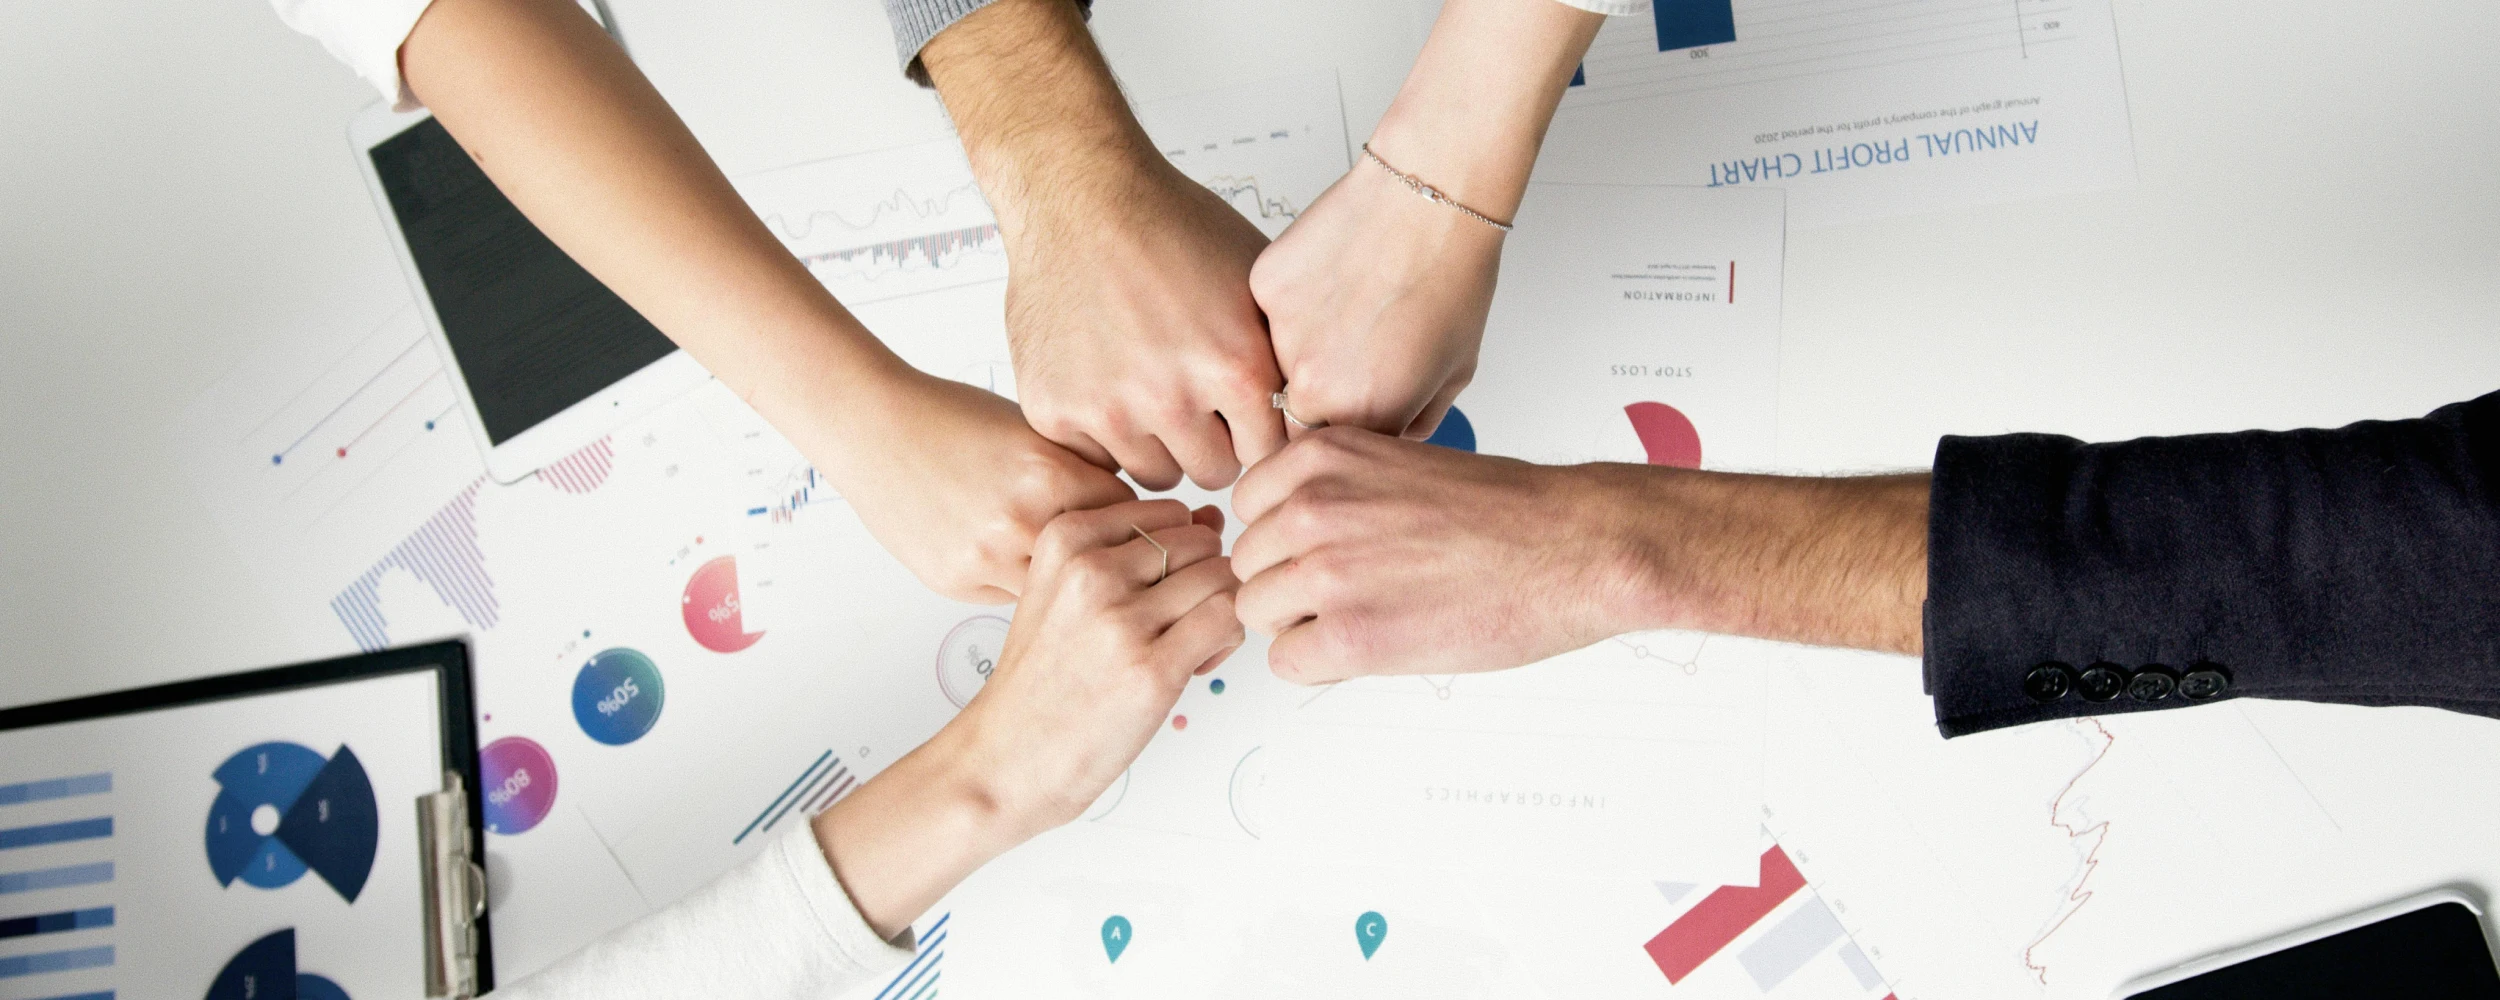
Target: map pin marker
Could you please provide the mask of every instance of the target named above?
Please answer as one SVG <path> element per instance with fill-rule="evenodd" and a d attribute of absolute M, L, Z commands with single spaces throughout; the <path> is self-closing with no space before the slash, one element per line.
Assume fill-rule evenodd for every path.
<path fill-rule="evenodd" d="M 1102 941 L 1110 961 L 1116 963 L 1130 943 L 1133 931 L 1130 921 L 1123 916 L 1113 915 L 1104 922 L 1101 929 Z M 1368 957 L 1369 945 L 1366 949 Z"/>
<path fill-rule="evenodd" d="M 1359 946 L 1365 959 L 1369 960 L 1381 945 L 1386 936 L 1386 922 L 1380 913 L 1367 911 L 1358 918 L 1355 930 Z"/>

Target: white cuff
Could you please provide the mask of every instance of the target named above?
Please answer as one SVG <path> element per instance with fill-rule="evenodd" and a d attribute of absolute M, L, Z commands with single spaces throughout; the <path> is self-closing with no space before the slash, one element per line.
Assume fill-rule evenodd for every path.
<path fill-rule="evenodd" d="M 276 12 L 289 27 L 318 39 L 332 56 L 349 66 L 398 110 L 411 110 L 419 106 L 401 76 L 398 57 L 400 47 L 432 0 L 271 0 Z"/>
<path fill-rule="evenodd" d="M 1555 0 L 1568 6 L 1608 16 L 1624 16 L 1648 13 L 1651 9 L 1651 0 Z"/>

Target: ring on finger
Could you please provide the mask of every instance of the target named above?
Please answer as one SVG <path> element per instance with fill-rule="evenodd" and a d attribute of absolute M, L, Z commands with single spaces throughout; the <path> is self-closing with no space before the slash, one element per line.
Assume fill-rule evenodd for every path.
<path fill-rule="evenodd" d="M 1307 431 L 1316 430 L 1328 425 L 1323 421 L 1315 424 L 1306 422 L 1295 416 L 1289 408 L 1288 391 L 1277 391 L 1271 395 L 1271 407 L 1278 410 L 1288 422 L 1300 429 Z"/>
<path fill-rule="evenodd" d="M 1161 558 L 1161 563 L 1158 574 L 1154 582 L 1158 584 L 1168 577 L 1170 557 L 1170 552 L 1165 546 L 1139 527 L 1132 525 L 1132 529 L 1138 537 L 1145 540 L 1159 551 Z"/>

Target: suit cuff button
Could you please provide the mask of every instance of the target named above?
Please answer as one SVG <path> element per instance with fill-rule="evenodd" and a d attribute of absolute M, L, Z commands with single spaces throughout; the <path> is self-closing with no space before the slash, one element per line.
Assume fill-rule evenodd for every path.
<path fill-rule="evenodd" d="M 2179 695 L 2191 701 L 2207 701 L 2219 696 L 2227 691 L 2231 683 L 2228 675 L 2219 665 L 2208 662 L 2200 662 L 2192 667 L 2179 682 Z"/>
<path fill-rule="evenodd" d="M 2127 692 L 2134 700 L 2147 703 L 2161 701 L 2171 696 L 2177 688 L 2177 675 L 2167 668 L 2160 665 L 2149 665 L 2135 673 L 2128 685 Z"/>
<path fill-rule="evenodd" d="M 2093 664 L 2082 672 L 2078 678 L 2076 687 L 2084 700 L 2096 703 L 2105 703 L 2115 699 L 2128 687 L 2129 675 L 2114 663 L 2102 662 Z"/>
<path fill-rule="evenodd" d="M 2065 697 L 2074 687 L 2074 673 L 2066 663 L 2049 661 L 2037 665 L 2028 672 L 2023 681 L 2024 692 L 2035 701 L 2043 704 L 2056 702 Z"/>

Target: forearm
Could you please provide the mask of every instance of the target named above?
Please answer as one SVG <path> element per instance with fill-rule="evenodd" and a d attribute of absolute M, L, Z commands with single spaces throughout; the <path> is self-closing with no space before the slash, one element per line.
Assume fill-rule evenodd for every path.
<path fill-rule="evenodd" d="M 1926 597 L 1929 478 L 1926 474 L 1828 478 L 1763 476 L 1610 465 L 1584 467 L 1597 485 L 1605 520 L 1618 525 L 1620 557 L 1611 571 L 1626 605 L 1625 624 L 1635 628 L 1684 628 L 1794 642 L 1912 654 L 1921 651 L 1922 606 Z"/>
<path fill-rule="evenodd" d="M 1423 179 L 1470 208 L 1502 220 L 1510 219 L 1518 207 L 1547 127 L 1575 69 L 1603 21 L 1603 16 L 1556 3 L 1525 0 L 1447 0 L 1415 65 L 1371 140 L 1374 150 L 1388 162 Z"/>
<path fill-rule="evenodd" d="M 815 818 L 816 839 L 858 912 L 878 935 L 891 940 L 979 867 L 1029 836 L 1010 820 L 1015 811 L 971 771 L 979 761 L 963 749 L 962 725 L 953 725 Z"/>
<path fill-rule="evenodd" d="M 569 0 L 437 0 L 400 49 L 407 83 L 511 201 L 547 236 L 820 461 L 838 463 L 841 440 L 830 432 L 904 370 L 904 366 L 843 309 L 758 220 L 658 93 L 604 33 Z"/>
<path fill-rule="evenodd" d="M 1012 249 L 1033 223 L 1048 216 L 1048 202 L 1076 201 L 1139 170 L 1170 169 L 1136 121 L 1075 6 L 1070 0 L 999 0 L 951 25 L 924 48 L 921 58 L 962 138 L 968 156 Z"/>

